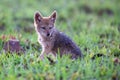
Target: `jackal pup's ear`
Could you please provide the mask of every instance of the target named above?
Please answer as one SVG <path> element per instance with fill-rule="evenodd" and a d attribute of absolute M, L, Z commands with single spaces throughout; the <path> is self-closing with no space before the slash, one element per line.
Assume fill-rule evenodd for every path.
<path fill-rule="evenodd" d="M 34 22 L 38 23 L 41 22 L 42 18 L 42 15 L 37 11 L 36 13 L 35 11 L 34 18 Z"/>
<path fill-rule="evenodd" d="M 56 17 L 57 15 L 55 10 L 50 17 L 51 21 L 54 23 L 56 19 Z"/>

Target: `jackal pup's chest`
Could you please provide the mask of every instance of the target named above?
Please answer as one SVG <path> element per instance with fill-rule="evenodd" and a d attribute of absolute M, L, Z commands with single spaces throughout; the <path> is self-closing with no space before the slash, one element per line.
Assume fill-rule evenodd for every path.
<path fill-rule="evenodd" d="M 51 51 L 51 50 L 53 47 L 53 41 L 48 40 L 50 41 L 41 41 L 39 38 L 38 40 L 41 45 L 43 49 Z"/>

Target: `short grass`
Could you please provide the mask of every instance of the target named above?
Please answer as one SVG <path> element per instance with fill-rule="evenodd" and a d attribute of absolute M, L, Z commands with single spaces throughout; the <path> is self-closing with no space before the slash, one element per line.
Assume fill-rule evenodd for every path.
<path fill-rule="evenodd" d="M 55 80 L 108 80 L 119 80 L 120 78 L 120 19 L 120 1 L 118 0 L 35 0 L 1 0 L 0 3 L 0 58 L 0 80 Z M 57 11 L 57 15 L 56 28 L 65 33 L 76 42 L 81 49 L 82 53 L 84 54 L 84 58 L 83 59 L 79 59 L 74 61 L 68 58 L 68 56 L 64 56 L 60 59 L 59 54 L 57 60 L 53 65 L 46 57 L 45 60 L 41 62 L 37 62 L 38 57 L 41 52 L 41 48 L 39 44 L 37 42 L 37 35 L 34 29 L 33 22 L 33 18 L 35 11 L 40 11 L 44 16 L 48 16 L 55 10 Z M 25 53 L 21 55 L 17 55 L 16 53 L 11 54 L 9 53 L 5 53 L 3 49 L 3 42 L 7 41 L 11 35 L 12 36 L 13 36 L 20 40 L 20 43 L 22 47 L 26 47 L 26 49 Z M 7 38 L 3 39 L 2 36 L 7 36 Z M 101 57 L 98 55 L 102 55 Z M 117 61 L 115 59 L 116 57 Z"/>

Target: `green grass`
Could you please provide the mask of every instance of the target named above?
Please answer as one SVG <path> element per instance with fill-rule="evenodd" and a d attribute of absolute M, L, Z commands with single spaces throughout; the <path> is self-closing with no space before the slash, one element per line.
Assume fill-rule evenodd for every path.
<path fill-rule="evenodd" d="M 68 79 L 75 80 L 119 80 L 120 78 L 120 62 L 113 61 L 115 57 L 116 58 L 120 61 L 120 17 L 120 1 L 118 0 L 78 0 L 39 0 L 33 1 L 35 0 L 1 0 L 0 3 L 0 80 L 40 80 L 45 80 L 43 79 L 50 80 L 70 80 Z M 40 11 L 44 16 L 48 16 L 55 10 L 57 11 L 57 15 L 56 28 L 65 33 L 73 39 L 81 49 L 83 54 L 84 54 L 84 58 L 82 59 L 73 61 L 66 56 L 64 56 L 61 58 L 58 56 L 56 63 L 52 64 L 51 63 L 46 57 L 44 61 L 38 62 L 37 61 L 38 56 L 41 52 L 41 48 L 39 44 L 37 42 L 37 35 L 34 29 L 33 22 L 33 18 L 35 11 Z M 16 38 L 20 40 L 20 43 L 22 47 L 28 47 L 24 54 L 20 55 L 18 55 L 15 53 L 11 54 L 9 53 L 5 53 L 3 49 L 3 42 L 7 41 L 11 35 L 16 37 Z M 105 56 L 99 57 L 94 58 L 96 59 L 91 59 L 97 54 L 101 54 Z M 2 40 L 2 36 L 6 36 L 8 38 L 3 39 Z"/>

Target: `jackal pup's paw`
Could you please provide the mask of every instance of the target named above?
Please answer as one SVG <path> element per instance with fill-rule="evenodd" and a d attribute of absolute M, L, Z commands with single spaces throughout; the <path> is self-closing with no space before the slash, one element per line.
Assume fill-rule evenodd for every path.
<path fill-rule="evenodd" d="M 37 58 L 37 62 L 43 61 L 44 57 L 45 56 L 41 55 Z"/>

